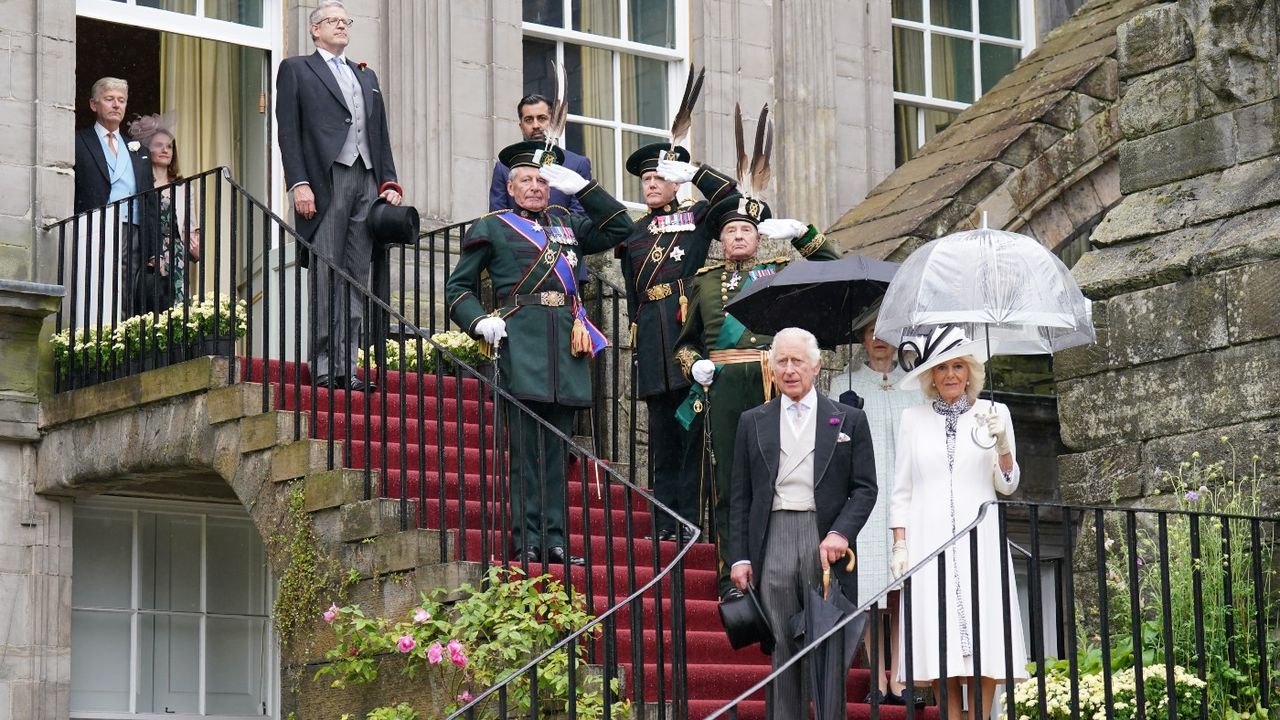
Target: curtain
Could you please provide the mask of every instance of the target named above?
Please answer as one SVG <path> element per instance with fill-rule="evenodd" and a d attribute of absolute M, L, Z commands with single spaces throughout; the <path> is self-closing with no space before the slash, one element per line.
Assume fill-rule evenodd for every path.
<path fill-rule="evenodd" d="M 241 118 L 242 94 L 239 87 L 241 55 L 237 46 L 210 40 L 162 32 L 160 65 L 161 107 L 176 114 L 175 128 L 179 167 L 186 177 L 220 166 L 230 167 L 232 178 L 240 180 L 242 173 L 237 137 Z M 205 246 L 204 260 L 193 266 L 190 295 L 212 290 L 214 246 L 216 242 L 213 191 L 214 183 L 207 184 L 202 239 Z M 230 254 L 224 246 L 220 256 L 223 278 L 230 278 Z M 229 228 L 230 212 L 224 196 L 222 227 Z M 192 216 L 199 217 L 199 197 L 192 194 Z"/>

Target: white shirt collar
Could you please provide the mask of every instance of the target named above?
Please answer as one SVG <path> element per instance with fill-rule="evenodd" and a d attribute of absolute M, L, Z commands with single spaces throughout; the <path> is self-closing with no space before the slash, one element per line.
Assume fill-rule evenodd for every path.
<path fill-rule="evenodd" d="M 816 398 L 817 396 L 816 387 L 811 387 L 808 393 L 798 401 L 793 401 L 790 397 L 785 394 L 781 395 L 783 414 L 789 414 L 791 406 L 799 403 L 804 405 L 807 410 L 813 410 L 816 406 Z"/>
<path fill-rule="evenodd" d="M 343 66 L 347 63 L 344 55 L 335 55 L 326 50 L 327 49 L 317 47 L 317 51 L 321 54 L 322 58 L 327 65 L 336 57 L 342 62 Z"/>
<path fill-rule="evenodd" d="M 105 139 L 110 131 L 99 122 L 95 121 L 94 127 L 96 132 L 100 139 L 105 141 Z M 115 134 L 118 139 L 122 139 L 123 135 L 120 129 L 116 129 Z"/>

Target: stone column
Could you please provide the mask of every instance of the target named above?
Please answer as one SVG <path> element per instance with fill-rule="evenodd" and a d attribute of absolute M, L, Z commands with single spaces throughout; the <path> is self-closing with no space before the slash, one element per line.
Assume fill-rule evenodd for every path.
<path fill-rule="evenodd" d="M 0 279 L 0 469 L 0 551 L 0 596 L 6 609 L 7 622 L 0 626 L 0 720 L 56 720 L 67 717 L 70 689 L 71 563 L 71 503 L 34 495 L 34 481 L 39 436 L 37 394 L 40 349 L 49 345 L 40 330 L 46 316 L 57 310 L 63 292 L 61 287 Z M 50 367 L 46 356 L 42 366 Z"/>

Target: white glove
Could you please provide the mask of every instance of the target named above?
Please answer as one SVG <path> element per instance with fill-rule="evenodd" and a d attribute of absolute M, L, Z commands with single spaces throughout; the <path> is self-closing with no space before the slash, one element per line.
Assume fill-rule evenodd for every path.
<path fill-rule="evenodd" d="M 987 415 L 985 419 L 986 429 L 990 436 L 996 440 L 996 447 L 998 455 L 1003 455 L 1011 452 L 1011 447 L 1008 437 L 1008 427 L 1006 421 L 998 411 L 993 409 L 991 413 Z"/>
<path fill-rule="evenodd" d="M 788 240 L 805 235 L 809 229 L 808 225 L 797 220 L 791 219 L 782 219 L 770 218 L 759 223 L 758 228 L 760 234 L 776 240 Z"/>
<path fill-rule="evenodd" d="M 574 195 L 586 187 L 589 181 L 571 169 L 558 164 L 540 166 L 539 172 L 551 187 L 568 195 Z"/>
<path fill-rule="evenodd" d="M 479 335 L 492 346 L 496 347 L 501 339 L 506 337 L 505 322 L 502 318 L 494 317 L 485 317 L 477 322 L 473 332 Z"/>
<path fill-rule="evenodd" d="M 706 359 L 702 359 L 695 362 L 691 368 L 691 374 L 694 381 L 701 385 L 709 385 L 713 382 L 715 373 L 715 364 L 711 361 Z"/>
<path fill-rule="evenodd" d="M 664 179 L 671 182 L 683 183 L 692 181 L 698 169 L 699 168 L 689 163 L 676 160 L 667 160 L 663 159 L 658 161 L 657 168 L 657 173 Z"/>
<path fill-rule="evenodd" d="M 889 567 L 892 576 L 895 580 L 904 575 L 907 571 L 909 566 L 909 562 L 907 546 L 905 540 L 898 540 L 893 543 L 891 551 L 891 557 Z"/>

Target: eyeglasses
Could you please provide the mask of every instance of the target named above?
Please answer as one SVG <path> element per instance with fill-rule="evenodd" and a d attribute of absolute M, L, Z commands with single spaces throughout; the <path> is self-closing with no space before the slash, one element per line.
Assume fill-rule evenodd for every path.
<path fill-rule="evenodd" d="M 321 20 L 316 23 L 318 25 L 324 25 L 350 27 L 354 24 L 354 19 L 337 17 L 329 17 Z"/>

